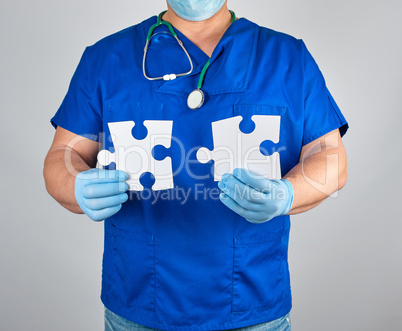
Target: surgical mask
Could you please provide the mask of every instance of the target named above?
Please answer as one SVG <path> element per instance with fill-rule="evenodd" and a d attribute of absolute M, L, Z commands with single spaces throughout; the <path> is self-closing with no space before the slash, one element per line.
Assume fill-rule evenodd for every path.
<path fill-rule="evenodd" d="M 201 21 L 209 18 L 213 16 L 217 12 L 221 9 L 225 2 L 225 0 L 167 0 L 167 1 L 175 13 L 182 18 L 186 20 L 193 21 Z"/>

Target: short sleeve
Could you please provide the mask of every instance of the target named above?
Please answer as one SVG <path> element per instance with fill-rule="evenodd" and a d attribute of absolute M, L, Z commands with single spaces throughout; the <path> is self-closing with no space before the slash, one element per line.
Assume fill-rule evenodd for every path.
<path fill-rule="evenodd" d="M 59 126 L 78 135 L 84 136 L 95 141 L 99 141 L 100 132 L 102 131 L 102 106 L 99 84 L 99 80 L 91 65 L 88 54 L 88 47 L 83 54 L 70 83 L 68 91 L 59 109 L 51 120 L 51 124 L 55 127 Z"/>
<path fill-rule="evenodd" d="M 303 88 L 304 104 L 304 113 L 303 146 L 316 139 L 338 128 L 342 137 L 348 129 L 348 124 L 329 91 L 328 90 L 323 76 L 317 64 L 303 43 L 304 75 L 304 84 Z"/>

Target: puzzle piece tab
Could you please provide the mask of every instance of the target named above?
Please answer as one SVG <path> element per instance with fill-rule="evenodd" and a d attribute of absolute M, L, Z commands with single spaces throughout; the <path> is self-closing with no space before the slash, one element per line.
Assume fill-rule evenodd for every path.
<path fill-rule="evenodd" d="M 281 178 L 280 157 L 278 151 L 269 156 L 263 155 L 260 151 L 260 146 L 263 141 L 270 140 L 274 143 L 279 143 L 280 125 L 281 116 L 267 115 L 253 115 L 251 118 L 255 124 L 255 128 L 253 132 L 246 134 L 240 131 L 239 125 L 242 120 L 242 116 L 238 116 L 214 122 L 212 124 L 214 147 L 212 151 L 204 147 L 200 148 L 197 152 L 196 156 L 199 162 L 206 163 L 212 159 L 214 160 L 214 180 L 219 181 L 224 173 L 232 173 L 235 168 L 243 168 L 257 174 L 269 179 L 277 179 Z"/>
<path fill-rule="evenodd" d="M 98 154 L 97 158 L 100 165 L 106 166 L 113 162 L 116 164 L 116 169 L 126 171 L 129 175 L 129 179 L 126 181 L 129 186 L 129 190 L 136 191 L 141 191 L 144 189 L 139 180 L 141 175 L 146 172 L 152 173 L 155 178 L 155 182 L 151 189 L 156 190 L 161 190 L 173 188 L 173 178 L 171 157 L 167 157 L 161 161 L 155 160 L 152 156 L 152 150 L 154 146 L 159 145 L 169 148 L 171 143 L 173 121 L 163 120 L 146 120 L 143 125 L 148 129 L 148 134 L 143 140 L 136 140 L 132 135 L 132 130 L 135 124 L 133 121 L 113 122 L 108 123 L 109 128 L 115 150 L 114 154 L 106 150 L 101 150 Z"/>

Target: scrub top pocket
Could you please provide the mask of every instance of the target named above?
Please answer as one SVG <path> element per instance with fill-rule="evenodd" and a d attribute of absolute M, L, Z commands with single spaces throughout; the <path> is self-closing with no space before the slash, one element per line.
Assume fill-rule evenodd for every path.
<path fill-rule="evenodd" d="M 137 307 L 152 311 L 155 311 L 155 239 L 153 235 L 145 233 L 133 233 L 119 229 L 112 224 L 110 227 L 113 265 L 113 278 L 112 293 L 116 299 L 131 307 Z"/>
<path fill-rule="evenodd" d="M 280 248 L 283 231 L 257 236 L 252 236 L 248 237 L 238 236 L 234 237 L 234 254 L 232 311 L 233 313 L 259 309 L 270 308 L 285 299 L 285 287 L 283 282 L 284 276 L 282 262 L 283 264 L 283 257 Z"/>
<path fill-rule="evenodd" d="M 234 107 L 234 116 L 238 116 L 239 115 L 243 116 L 243 118 L 251 117 L 253 115 L 263 115 L 282 116 L 282 117 L 286 115 L 286 107 L 284 106 L 279 106 L 260 104 L 235 104 Z"/>

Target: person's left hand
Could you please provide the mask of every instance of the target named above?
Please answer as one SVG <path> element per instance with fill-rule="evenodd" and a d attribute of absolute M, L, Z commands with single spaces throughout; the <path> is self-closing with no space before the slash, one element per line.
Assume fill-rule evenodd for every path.
<path fill-rule="evenodd" d="M 294 194 L 292 186 L 288 180 L 282 179 L 270 180 L 257 175 L 243 169 L 238 168 L 233 171 L 233 174 L 224 174 L 217 186 L 223 191 L 220 195 L 220 200 L 229 208 L 252 223 L 261 223 L 266 222 L 277 216 L 284 215 L 290 211 L 293 201 Z"/>

